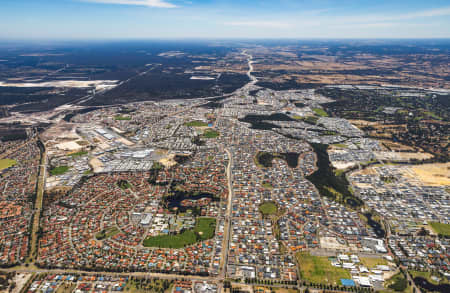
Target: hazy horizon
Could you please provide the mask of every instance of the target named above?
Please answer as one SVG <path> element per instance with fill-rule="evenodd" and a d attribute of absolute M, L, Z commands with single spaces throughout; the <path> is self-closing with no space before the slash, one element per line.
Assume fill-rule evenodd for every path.
<path fill-rule="evenodd" d="M 0 39 L 5 40 L 142 40 L 155 39 L 168 40 L 191 39 L 211 40 L 242 39 L 443 39 L 450 38 L 450 5 L 449 1 L 433 0 L 425 2 L 416 0 L 392 2 L 385 0 L 375 2 L 366 0 L 359 1 L 345 0 L 340 1 L 326 0 L 310 1 L 296 0 L 283 0 L 279 1 L 257 0 L 239 1 L 233 0 L 59 0 L 3 0 L 0 15 Z"/>

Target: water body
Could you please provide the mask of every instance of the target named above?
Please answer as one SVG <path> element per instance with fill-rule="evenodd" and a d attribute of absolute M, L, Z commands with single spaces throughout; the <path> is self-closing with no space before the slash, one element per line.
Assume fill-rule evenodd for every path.
<path fill-rule="evenodd" d="M 349 190 L 349 183 L 344 174 L 337 175 L 335 174 L 327 152 L 328 145 L 312 143 L 311 145 L 316 153 L 317 155 L 317 163 L 318 169 L 312 174 L 306 177 L 306 178 L 314 184 L 319 191 L 321 195 L 342 203 L 347 204 L 354 208 L 358 208 L 363 204 L 361 200 L 352 194 Z M 338 192 L 331 192 L 330 188 L 335 190 Z"/>
<path fill-rule="evenodd" d="M 416 277 L 412 280 L 414 280 L 414 283 L 427 291 L 432 292 L 440 292 L 445 293 L 450 292 L 450 284 L 445 284 L 435 285 L 429 282 L 424 278 L 420 277 Z"/>
<path fill-rule="evenodd" d="M 200 203 L 191 205 L 187 202 L 191 201 L 197 201 L 203 199 L 208 199 L 212 201 L 217 201 L 221 200 L 210 193 L 202 192 L 196 192 L 176 191 L 173 195 L 166 198 L 167 206 L 169 210 L 177 209 L 180 212 L 185 212 L 188 210 L 195 210 L 202 204 Z M 185 201 L 184 203 L 183 205 L 183 201 Z"/>
<path fill-rule="evenodd" d="M 372 218 L 372 214 L 370 213 L 365 213 L 364 215 L 367 217 L 369 226 L 371 226 L 373 229 L 378 238 L 384 238 L 386 233 L 382 226 L 379 222 L 373 220 Z"/>
<path fill-rule="evenodd" d="M 238 120 L 242 122 L 250 123 L 252 129 L 269 130 L 275 128 L 280 128 L 280 126 L 278 126 L 269 122 L 270 121 L 295 121 L 295 120 L 283 113 L 277 113 L 269 115 L 250 114 L 241 119 Z"/>
<path fill-rule="evenodd" d="M 296 168 L 298 165 L 299 154 L 297 153 L 283 153 L 284 158 L 287 163 L 289 167 L 294 168 Z"/>

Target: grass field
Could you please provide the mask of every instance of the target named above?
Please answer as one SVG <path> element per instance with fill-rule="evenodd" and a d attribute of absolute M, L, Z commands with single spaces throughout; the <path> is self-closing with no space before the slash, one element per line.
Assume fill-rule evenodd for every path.
<path fill-rule="evenodd" d="M 76 284 L 72 283 L 64 283 L 60 285 L 56 291 L 56 293 L 69 293 L 73 292 L 76 287 Z"/>
<path fill-rule="evenodd" d="M 275 203 L 271 202 L 265 202 L 259 206 L 259 211 L 265 216 L 273 215 L 277 213 L 278 209 L 277 205 Z"/>
<path fill-rule="evenodd" d="M 124 180 L 119 180 L 117 183 L 117 184 L 120 188 L 124 190 L 127 189 L 131 188 L 132 187 L 131 185 L 128 181 Z"/>
<path fill-rule="evenodd" d="M 340 279 L 350 279 L 351 277 L 350 272 L 342 268 L 332 266 L 330 261 L 325 257 L 313 256 L 306 252 L 302 252 L 297 254 L 297 258 L 299 265 L 300 270 L 301 278 L 308 282 L 319 284 L 340 285 Z"/>
<path fill-rule="evenodd" d="M 291 117 L 294 119 L 299 120 L 300 120 L 310 124 L 316 125 L 319 118 L 316 116 L 307 116 L 305 117 L 301 116 L 295 115 Z"/>
<path fill-rule="evenodd" d="M 429 282 L 435 285 L 444 284 L 448 284 L 450 283 L 445 277 L 441 276 L 438 274 L 430 272 L 426 272 L 416 271 L 411 270 L 409 272 L 412 278 L 419 277 L 421 277 L 425 279 Z M 434 276 L 440 279 L 440 281 L 434 280 L 430 277 Z"/>
<path fill-rule="evenodd" d="M 360 260 L 363 265 L 370 269 L 370 268 L 374 268 L 379 265 L 387 265 L 388 263 L 386 259 L 381 258 L 377 258 L 361 257 Z"/>
<path fill-rule="evenodd" d="M 129 280 L 125 287 L 125 292 L 136 293 L 152 292 L 159 293 L 168 293 L 172 291 L 173 284 L 172 282 L 168 280 L 154 279 L 144 279 L 140 280 Z"/>
<path fill-rule="evenodd" d="M 105 230 L 103 230 L 97 233 L 95 236 L 97 240 L 101 240 L 106 239 L 115 235 L 119 233 L 121 231 L 116 227 L 115 226 Z"/>
<path fill-rule="evenodd" d="M 127 116 L 122 116 L 118 115 L 120 116 L 115 116 L 114 119 L 120 121 L 127 121 L 131 120 L 131 117 Z"/>
<path fill-rule="evenodd" d="M 266 188 L 267 189 L 273 189 L 273 185 L 272 184 L 268 182 L 264 182 L 263 184 L 262 182 L 262 186 Z"/>
<path fill-rule="evenodd" d="M 0 170 L 2 170 L 13 166 L 17 164 L 17 161 L 10 159 L 1 159 L 0 162 Z"/>
<path fill-rule="evenodd" d="M 67 166 L 58 166 L 53 168 L 49 171 L 52 176 L 61 175 L 65 173 L 69 170 L 69 167 Z"/>
<path fill-rule="evenodd" d="M 322 117 L 328 117 L 328 115 L 323 109 L 319 108 L 313 108 L 312 110 L 318 115 Z"/>
<path fill-rule="evenodd" d="M 431 222 L 429 223 L 433 230 L 439 235 L 440 235 L 448 237 L 450 236 L 450 226 L 449 224 L 445 224 L 437 222 Z"/>
<path fill-rule="evenodd" d="M 206 129 L 203 134 L 203 137 L 208 138 L 216 138 L 220 136 L 219 132 L 212 129 Z"/>
<path fill-rule="evenodd" d="M 204 127 L 208 126 L 208 123 L 201 121 L 195 120 L 193 121 L 187 122 L 184 124 L 185 126 L 194 127 Z"/>
<path fill-rule="evenodd" d="M 310 124 L 316 125 L 318 120 L 318 117 L 314 116 L 308 116 L 303 120 L 307 123 L 311 123 Z"/>
<path fill-rule="evenodd" d="M 78 152 L 77 152 L 69 154 L 69 156 L 73 157 L 74 158 L 86 155 L 89 153 L 86 151 L 80 151 Z"/>
<path fill-rule="evenodd" d="M 386 287 L 394 291 L 395 292 L 408 292 L 411 290 L 407 290 L 408 288 L 408 283 L 404 275 L 400 272 L 385 282 L 385 287 Z"/>
<path fill-rule="evenodd" d="M 336 143 L 338 144 L 333 144 L 333 146 L 340 148 L 348 148 L 348 145 L 344 144 Z"/>
<path fill-rule="evenodd" d="M 194 229 L 185 231 L 183 233 L 175 235 L 164 235 L 152 236 L 145 239 L 143 244 L 146 247 L 177 248 L 181 248 L 194 243 L 212 238 L 215 234 L 216 220 L 215 218 L 198 218 Z"/>

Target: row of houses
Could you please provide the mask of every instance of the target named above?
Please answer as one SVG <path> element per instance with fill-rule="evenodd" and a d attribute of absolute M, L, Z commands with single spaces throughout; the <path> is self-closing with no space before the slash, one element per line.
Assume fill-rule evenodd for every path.
<path fill-rule="evenodd" d="M 8 147 L 14 148 L 8 154 L 7 158 L 16 161 L 15 165 L 7 169 L 0 171 L 0 265 L 10 265 L 23 262 L 27 256 L 29 247 L 31 219 L 33 214 L 33 202 L 38 176 L 38 172 L 40 156 L 40 151 L 35 138 L 31 138 L 26 141 L 18 141 L 14 145 L 8 144 Z"/>

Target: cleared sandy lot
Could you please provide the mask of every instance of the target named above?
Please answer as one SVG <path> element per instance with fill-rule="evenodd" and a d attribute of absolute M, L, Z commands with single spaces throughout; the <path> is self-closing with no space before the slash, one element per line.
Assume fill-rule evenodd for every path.
<path fill-rule="evenodd" d="M 442 163 L 428 164 L 418 165 L 411 168 L 420 180 L 426 184 L 436 186 L 450 186 L 450 162 L 446 163 Z"/>
<path fill-rule="evenodd" d="M 167 168 L 169 168 L 176 165 L 178 163 L 174 160 L 175 156 L 174 154 L 170 154 L 166 157 L 161 159 L 159 162 Z"/>
<path fill-rule="evenodd" d="M 94 173 L 100 172 L 102 171 L 104 166 L 102 162 L 98 159 L 96 158 L 94 158 L 89 161 L 89 164 L 92 168 Z"/>
<path fill-rule="evenodd" d="M 77 143 L 74 141 L 67 141 L 69 142 L 65 142 L 55 145 L 55 147 L 61 150 L 72 151 L 77 151 L 83 148 L 82 147 Z"/>
<path fill-rule="evenodd" d="M 29 83 L 31 82 L 19 83 L 12 83 L 0 82 L 0 86 L 7 87 L 54 87 L 79 88 L 83 88 L 94 87 L 98 90 L 100 90 L 115 87 L 118 81 L 116 80 L 100 80 L 90 81 L 68 80 L 62 81 L 56 81 Z"/>
<path fill-rule="evenodd" d="M 423 160 L 428 159 L 433 157 L 434 156 L 428 153 L 418 152 L 375 152 L 375 154 L 376 158 L 380 160 L 401 161 L 407 161 L 412 159 Z"/>

